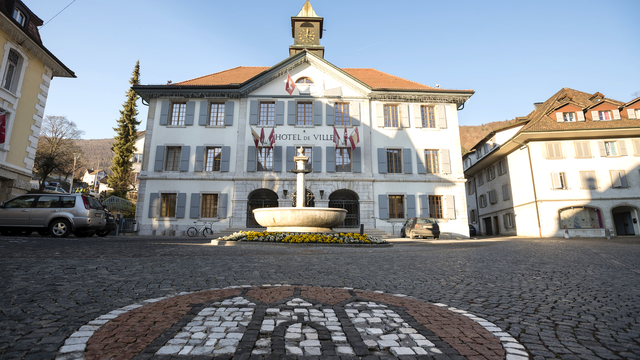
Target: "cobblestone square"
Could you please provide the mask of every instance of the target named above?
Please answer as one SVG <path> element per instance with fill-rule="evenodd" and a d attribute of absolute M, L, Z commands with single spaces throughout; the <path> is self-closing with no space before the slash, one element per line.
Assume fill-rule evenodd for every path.
<path fill-rule="evenodd" d="M 97 358 L 110 351 L 119 355 L 112 358 L 195 359 L 239 357 L 245 359 L 331 358 L 472 359 L 640 359 L 640 238 L 596 239 L 550 239 L 492 238 L 464 241 L 394 241 L 391 248 L 264 244 L 239 244 L 235 246 L 211 246 L 204 240 L 161 237 L 54 238 L 30 237 L 0 237 L 0 359 L 54 359 Z"/>

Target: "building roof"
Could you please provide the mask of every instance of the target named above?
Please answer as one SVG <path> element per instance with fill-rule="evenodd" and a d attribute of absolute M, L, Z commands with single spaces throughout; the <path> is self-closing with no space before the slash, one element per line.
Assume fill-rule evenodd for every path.
<path fill-rule="evenodd" d="M 553 111 L 565 103 L 567 98 L 570 99 L 571 104 L 579 107 L 584 110 L 597 103 L 595 95 L 564 87 L 526 117 L 531 121 L 519 131 L 522 132 L 561 131 L 575 130 L 606 129 L 640 127 L 640 122 L 637 120 L 631 120 L 623 118 L 621 120 L 605 121 L 590 121 L 590 120 L 574 122 L 558 122 L 553 115 Z M 625 105 L 622 102 L 611 99 L 606 99 L 606 101 L 617 106 Z"/>
<path fill-rule="evenodd" d="M 344 68 L 343 71 L 370 87 L 373 90 L 404 90 L 413 91 L 418 90 L 441 91 L 449 91 L 447 90 L 428 86 L 383 72 L 372 68 Z M 272 68 L 270 67 L 252 67 L 240 66 L 234 68 L 192 79 L 180 82 L 169 84 L 166 86 L 205 86 L 238 87 L 253 78 Z M 472 92 L 474 90 L 459 90 Z"/>

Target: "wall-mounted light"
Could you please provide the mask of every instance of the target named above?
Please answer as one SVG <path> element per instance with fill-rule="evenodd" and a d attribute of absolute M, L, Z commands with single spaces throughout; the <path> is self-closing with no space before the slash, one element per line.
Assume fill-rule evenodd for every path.
<path fill-rule="evenodd" d="M 320 196 L 322 200 L 324 195 L 324 190 L 319 190 Z"/>
<path fill-rule="evenodd" d="M 286 197 L 288 193 L 288 190 L 284 189 L 283 190 L 284 197 Z"/>

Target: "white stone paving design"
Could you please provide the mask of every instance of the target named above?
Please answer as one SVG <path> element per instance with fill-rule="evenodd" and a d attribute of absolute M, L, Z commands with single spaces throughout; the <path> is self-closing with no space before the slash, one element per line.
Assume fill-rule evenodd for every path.
<path fill-rule="evenodd" d="M 374 302 L 354 302 L 347 305 L 345 309 L 350 319 L 360 334 L 365 344 L 376 356 L 388 355 L 389 352 L 395 356 L 408 355 L 441 355 L 443 352 L 411 326 L 404 321 L 401 316 L 394 311 L 390 309 L 385 305 Z"/>
<path fill-rule="evenodd" d="M 155 353 L 157 355 L 233 355 L 236 351 L 238 345 L 255 312 L 256 305 L 241 297 L 236 297 L 225 301 L 212 303 L 213 307 L 204 308 L 177 334 Z"/>

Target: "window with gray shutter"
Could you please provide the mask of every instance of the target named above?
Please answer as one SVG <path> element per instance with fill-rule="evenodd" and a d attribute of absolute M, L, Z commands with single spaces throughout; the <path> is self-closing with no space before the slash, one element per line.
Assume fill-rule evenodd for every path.
<path fill-rule="evenodd" d="M 425 161 L 425 151 L 422 149 L 416 149 L 417 169 L 418 174 L 426 174 L 426 169 L 424 161 Z"/>
<path fill-rule="evenodd" d="M 319 146 L 315 146 L 317 147 L 313 147 L 313 154 L 312 159 L 313 163 L 312 168 L 314 173 L 318 173 L 322 171 L 322 148 Z"/>
<path fill-rule="evenodd" d="M 189 168 L 190 152 L 190 146 L 182 146 L 181 153 L 180 171 L 183 172 L 188 172 Z"/>
<path fill-rule="evenodd" d="M 384 117 L 384 108 L 382 103 L 377 103 L 376 106 L 376 121 L 377 127 L 382 128 L 384 127 L 384 122 L 385 124 Z"/>
<path fill-rule="evenodd" d="M 409 106 L 408 104 L 404 104 L 400 106 L 399 107 L 400 114 L 401 120 L 401 127 L 404 128 L 408 128 L 410 127 L 409 114 Z"/>
<path fill-rule="evenodd" d="M 334 124 L 334 107 L 332 104 L 328 103 L 326 105 L 326 125 L 329 126 L 333 126 Z"/>
<path fill-rule="evenodd" d="M 221 156 L 221 166 L 220 171 L 223 172 L 229 172 L 230 164 L 230 146 L 224 146 L 222 147 Z"/>
<path fill-rule="evenodd" d="M 509 185 L 503 185 L 502 188 L 503 197 L 503 201 L 509 200 L 510 198 Z"/>
<path fill-rule="evenodd" d="M 445 197 L 444 195 L 444 200 L 446 208 L 446 218 L 451 219 L 456 219 L 455 204 L 455 196 L 453 195 L 446 195 Z"/>
<path fill-rule="evenodd" d="M 282 172 L 282 146 L 274 146 L 273 151 L 273 171 L 276 172 Z"/>
<path fill-rule="evenodd" d="M 420 216 L 423 217 L 429 217 L 429 202 L 428 195 L 419 195 L 420 205 Z"/>
<path fill-rule="evenodd" d="M 289 101 L 288 102 L 287 123 L 287 124 L 291 126 L 295 126 L 296 124 L 296 101 L 292 100 L 291 100 Z"/>
<path fill-rule="evenodd" d="M 185 123 L 183 123 L 187 126 L 193 125 L 195 113 L 195 101 L 188 101 L 186 104 L 186 110 Z"/>
<path fill-rule="evenodd" d="M 162 125 L 167 125 L 168 123 L 168 119 L 170 103 L 169 101 L 163 101 L 162 100 L 161 105 L 160 121 L 159 124 Z"/>
<path fill-rule="evenodd" d="M 202 172 L 203 170 L 204 155 L 205 147 L 203 146 L 197 146 L 196 149 L 195 157 L 194 172 Z"/>
<path fill-rule="evenodd" d="M 164 153 L 165 147 L 162 145 L 158 145 L 156 149 L 156 154 L 154 166 L 154 171 L 163 171 L 164 157 Z"/>
<path fill-rule="evenodd" d="M 496 193 L 495 189 L 493 189 L 488 192 L 489 197 L 489 201 L 491 204 L 495 204 L 497 202 Z"/>
<path fill-rule="evenodd" d="M 178 193 L 177 196 L 176 218 L 183 218 L 185 217 L 186 203 L 186 193 Z"/>
<path fill-rule="evenodd" d="M 381 173 L 387 173 L 387 156 L 386 149 L 384 148 L 379 148 L 377 149 L 378 157 L 378 172 Z"/>
<path fill-rule="evenodd" d="M 157 193 L 151 193 L 150 195 L 149 204 L 149 208 L 148 217 L 151 218 L 157 218 L 158 216 L 158 208 L 160 199 L 159 198 L 159 194 Z"/>
<path fill-rule="evenodd" d="M 334 173 L 335 171 L 335 147 L 333 146 L 327 146 L 325 151 L 326 155 L 326 172 L 329 173 Z"/>
<path fill-rule="evenodd" d="M 205 126 L 207 125 L 209 106 L 209 102 L 207 101 L 201 101 L 200 100 L 199 105 L 198 126 Z"/>
<path fill-rule="evenodd" d="M 351 152 L 352 156 L 352 164 L 353 166 L 352 171 L 355 173 L 361 173 L 362 171 L 361 151 L 361 147 L 357 147 Z"/>
<path fill-rule="evenodd" d="M 257 150 L 255 146 L 248 146 L 247 151 L 247 172 L 256 172 L 256 160 Z"/>
<path fill-rule="evenodd" d="M 443 174 L 450 174 L 452 173 L 449 149 L 441 149 L 440 152 L 442 159 L 442 170 Z"/>
<path fill-rule="evenodd" d="M 446 105 L 438 105 L 436 106 L 437 118 L 437 123 L 439 128 L 447 128 L 446 109 Z"/>
<path fill-rule="evenodd" d="M 404 172 L 404 173 L 409 174 L 413 173 L 412 172 L 412 158 L 411 153 L 412 155 L 412 150 L 409 148 L 404 148 L 403 151 Z"/>
<path fill-rule="evenodd" d="M 259 104 L 257 100 L 254 100 L 250 101 L 250 115 L 249 124 L 252 125 L 258 125 Z"/>
<path fill-rule="evenodd" d="M 189 217 L 193 219 L 195 219 L 199 218 L 200 197 L 200 193 L 193 193 L 191 194 L 190 205 L 190 212 Z"/>
<path fill-rule="evenodd" d="M 228 216 L 228 194 L 224 193 L 220 193 L 218 199 L 218 218 L 223 219 L 227 218 Z"/>
<path fill-rule="evenodd" d="M 227 126 L 231 126 L 233 125 L 234 111 L 234 102 L 232 101 L 227 101 L 225 104 L 225 112 L 224 125 Z"/>
<path fill-rule="evenodd" d="M 407 202 L 407 218 L 417 217 L 416 216 L 416 202 L 415 195 L 408 195 L 406 196 Z"/>
<path fill-rule="evenodd" d="M 351 121 L 351 125 L 354 126 L 360 126 L 360 103 L 358 102 L 353 102 L 349 104 L 349 108 Z"/>
<path fill-rule="evenodd" d="M 287 146 L 286 149 L 286 159 L 285 170 L 288 174 L 290 171 L 295 169 L 295 164 L 294 160 L 295 154 L 295 147 L 293 146 Z"/>
<path fill-rule="evenodd" d="M 382 219 L 389 219 L 388 208 L 388 204 L 387 195 L 383 194 L 379 194 L 378 196 L 379 214 L 379 218 Z"/>
<path fill-rule="evenodd" d="M 314 101 L 313 105 L 314 109 L 314 126 L 321 126 L 322 124 L 322 102 L 320 101 Z"/>
<path fill-rule="evenodd" d="M 626 172 L 623 170 L 610 170 L 610 174 L 612 182 L 612 187 L 617 188 L 625 188 L 628 186 L 626 178 Z"/>

